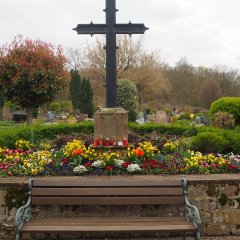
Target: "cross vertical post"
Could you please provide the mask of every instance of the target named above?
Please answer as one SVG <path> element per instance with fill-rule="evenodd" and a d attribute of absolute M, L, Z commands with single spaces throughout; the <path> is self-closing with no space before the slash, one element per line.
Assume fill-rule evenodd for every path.
<path fill-rule="evenodd" d="M 114 29 L 116 22 L 116 0 L 106 0 L 106 23 L 108 27 L 108 31 L 106 35 L 106 107 L 109 108 L 116 107 L 117 103 L 116 98 L 117 79 L 116 72 L 117 68 L 116 63 L 116 34 L 114 30 Z"/>
<path fill-rule="evenodd" d="M 106 9 L 104 10 L 106 13 L 106 24 L 93 24 L 92 22 L 89 24 L 79 24 L 72 30 L 76 30 L 78 34 L 88 34 L 92 35 L 97 34 L 106 34 L 106 108 L 112 108 L 117 107 L 117 99 L 116 95 L 117 85 L 117 78 L 116 74 L 117 70 L 116 57 L 116 34 L 130 34 L 128 35 L 137 34 L 143 34 L 148 28 L 145 27 L 144 24 L 133 24 L 130 22 L 127 24 L 116 24 L 116 12 L 118 11 L 116 8 L 116 0 L 106 0 Z"/>

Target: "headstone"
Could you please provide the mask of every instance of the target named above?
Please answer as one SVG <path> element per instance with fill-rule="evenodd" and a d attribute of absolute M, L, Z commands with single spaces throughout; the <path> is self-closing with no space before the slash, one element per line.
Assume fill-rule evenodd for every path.
<path fill-rule="evenodd" d="M 14 112 L 13 115 L 13 121 L 15 121 L 17 123 L 25 122 L 27 118 L 27 114 L 26 112 L 21 110 L 18 110 Z"/>
<path fill-rule="evenodd" d="M 157 111 L 156 116 L 156 122 L 159 123 L 171 123 L 171 116 L 169 115 L 164 111 Z"/>
<path fill-rule="evenodd" d="M 80 122 L 84 121 L 88 118 L 88 114 L 81 113 L 77 115 L 76 116 L 77 120 Z"/>
<path fill-rule="evenodd" d="M 210 118 L 205 116 L 197 116 L 194 121 L 195 124 L 200 125 L 208 125 L 206 126 L 210 125 Z"/>
<path fill-rule="evenodd" d="M 148 114 L 147 117 L 147 122 L 154 123 L 156 122 L 156 115 L 154 114 Z"/>
<path fill-rule="evenodd" d="M 122 108 L 100 108 L 94 115 L 95 124 L 94 131 L 94 138 L 97 139 L 103 137 L 103 139 L 110 138 L 110 142 L 114 137 L 117 142 L 122 141 L 125 139 L 128 140 L 128 113 Z"/>
<path fill-rule="evenodd" d="M 140 124 L 142 124 L 146 123 L 146 115 L 142 112 L 140 112 L 137 117 L 136 122 Z"/>
<path fill-rule="evenodd" d="M 56 111 L 47 111 L 46 114 L 47 121 L 52 122 L 57 118 L 57 114 Z"/>

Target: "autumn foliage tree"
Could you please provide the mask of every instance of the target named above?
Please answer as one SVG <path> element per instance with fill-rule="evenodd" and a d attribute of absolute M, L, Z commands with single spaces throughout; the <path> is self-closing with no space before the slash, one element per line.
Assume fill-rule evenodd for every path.
<path fill-rule="evenodd" d="M 0 48 L 0 81 L 5 99 L 10 101 L 26 109 L 28 115 L 27 120 L 28 125 L 32 122 L 32 117 L 33 109 L 49 102 L 53 101 L 57 94 L 63 90 L 69 78 L 69 74 L 66 67 L 66 60 L 61 47 L 55 47 L 51 44 L 38 40 L 23 39 L 22 35 L 14 38 L 11 44 L 6 44 Z"/>

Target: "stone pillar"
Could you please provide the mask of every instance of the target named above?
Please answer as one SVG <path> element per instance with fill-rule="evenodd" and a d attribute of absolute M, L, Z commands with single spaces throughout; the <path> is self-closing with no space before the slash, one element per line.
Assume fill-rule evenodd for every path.
<path fill-rule="evenodd" d="M 100 108 L 94 115 L 95 124 L 94 133 L 94 138 L 98 140 L 101 135 L 104 139 L 109 138 L 110 142 L 114 136 L 117 142 L 122 141 L 125 137 L 128 141 L 128 112 L 126 111 L 122 108 Z"/>

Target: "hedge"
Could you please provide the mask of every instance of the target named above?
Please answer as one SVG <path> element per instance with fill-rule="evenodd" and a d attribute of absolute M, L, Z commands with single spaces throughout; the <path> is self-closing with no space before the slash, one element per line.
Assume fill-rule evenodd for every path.
<path fill-rule="evenodd" d="M 94 124 L 91 122 L 83 122 L 85 123 L 72 124 L 68 124 L 46 125 L 33 125 L 29 127 L 25 126 L 18 126 L 10 127 L 0 132 L 0 146 L 7 147 L 14 147 L 16 140 L 21 139 L 33 141 L 37 141 L 43 139 L 52 139 L 56 137 L 57 135 L 61 135 L 75 133 L 81 133 L 92 134 L 94 130 Z"/>
<path fill-rule="evenodd" d="M 68 124 L 46 125 L 48 126 L 40 125 L 34 125 L 30 127 L 25 126 L 17 127 L 0 128 L 0 146 L 7 147 L 14 147 L 15 141 L 19 139 L 32 140 L 37 141 L 43 139 L 52 139 L 59 135 L 69 134 L 74 133 L 78 133 L 93 134 L 94 130 L 94 123 L 90 122 L 83 122 L 85 123 L 72 124 Z M 240 127 L 232 130 L 227 130 L 217 129 L 212 127 L 202 126 L 184 126 L 176 124 L 145 124 L 141 125 L 134 123 L 129 123 L 129 130 L 143 136 L 150 133 L 155 131 L 156 133 L 161 134 L 175 135 L 179 136 L 188 137 L 194 136 L 201 132 L 214 132 L 221 136 L 222 136 L 230 142 L 230 148 L 227 150 L 233 152 L 236 154 L 240 154 Z"/>

